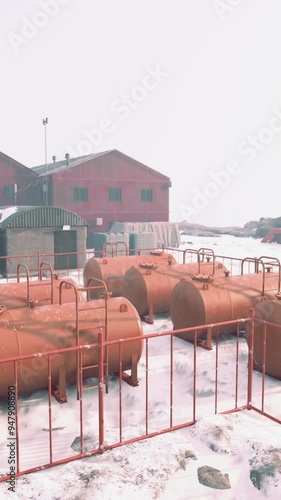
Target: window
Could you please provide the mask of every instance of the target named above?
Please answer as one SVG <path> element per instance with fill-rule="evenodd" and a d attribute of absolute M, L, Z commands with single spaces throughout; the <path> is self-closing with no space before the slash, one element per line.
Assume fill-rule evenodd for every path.
<path fill-rule="evenodd" d="M 88 188 L 81 188 L 75 187 L 74 190 L 74 201 L 88 201 Z"/>
<path fill-rule="evenodd" d="M 13 184 L 9 184 L 11 185 L 5 185 L 4 188 L 4 197 L 7 198 L 13 198 L 15 195 L 15 185 Z"/>
<path fill-rule="evenodd" d="M 153 194 L 152 189 L 141 189 L 141 201 L 144 202 L 152 202 L 153 200 Z"/>
<path fill-rule="evenodd" d="M 122 198 L 122 192 L 121 188 L 109 188 L 109 201 L 121 202 Z"/>

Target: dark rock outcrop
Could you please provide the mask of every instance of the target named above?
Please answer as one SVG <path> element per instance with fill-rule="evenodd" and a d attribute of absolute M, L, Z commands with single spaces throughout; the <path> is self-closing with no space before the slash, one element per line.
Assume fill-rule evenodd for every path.
<path fill-rule="evenodd" d="M 247 237 L 262 238 L 273 228 L 281 228 L 281 217 L 273 218 L 268 218 L 262 217 L 257 221 L 253 220 L 246 223 L 244 227 L 234 226 L 219 227 L 215 226 L 207 226 L 189 222 L 187 221 L 183 221 L 179 223 L 179 229 L 183 235 L 213 237 L 223 235 L 232 235 L 238 237 Z M 281 237 L 276 236 L 274 241 L 281 243 Z"/>
<path fill-rule="evenodd" d="M 255 229 L 242 228 L 238 226 L 222 227 L 210 226 L 210 227 L 198 224 L 190 223 L 186 221 L 179 222 L 179 228 L 183 235 L 203 236 L 208 237 L 216 237 L 227 234 L 236 236 L 241 237 L 247 237 L 255 235 Z"/>
<path fill-rule="evenodd" d="M 270 482 L 277 485 L 278 483 L 278 474 L 280 478 L 281 468 L 281 450 L 278 448 L 270 448 L 267 450 L 260 450 L 257 446 L 256 452 L 251 458 L 249 462 L 250 464 L 250 478 L 253 484 L 257 489 L 261 491 L 267 496 L 267 489 Z"/>

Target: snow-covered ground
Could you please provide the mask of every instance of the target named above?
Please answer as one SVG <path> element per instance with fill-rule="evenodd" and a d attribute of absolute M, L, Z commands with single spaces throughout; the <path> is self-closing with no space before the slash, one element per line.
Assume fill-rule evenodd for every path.
<path fill-rule="evenodd" d="M 163 500 L 216 499 L 247 500 L 267 498 L 281 499 L 281 426 L 253 411 L 244 410 L 240 412 L 222 415 L 215 413 L 215 349 L 208 351 L 197 348 L 196 424 L 188 427 L 107 451 L 101 455 L 96 455 L 18 478 L 16 482 L 16 492 L 8 492 L 8 483 L 0 483 L 0 498 L 15 499 L 87 499 L 97 498 L 105 500 L 126 499 L 158 499 Z M 46 391 L 38 391 L 20 400 L 21 468 L 30 467 L 48 462 L 48 400 Z M 168 337 L 157 337 L 149 341 L 149 398 L 148 403 L 149 433 L 169 427 L 170 407 L 170 341 Z M 193 420 L 193 345 L 175 337 L 174 342 L 174 372 L 173 425 Z M 53 444 L 54 460 L 79 453 L 79 407 L 74 386 L 68 389 L 68 403 L 63 405 L 53 402 Z M 281 247 L 276 244 L 261 244 L 259 240 L 229 237 L 205 238 L 184 236 L 183 248 L 213 248 L 216 254 L 240 257 L 265 255 L 281 257 Z M 139 386 L 134 388 L 122 383 L 123 427 L 123 439 L 128 439 L 145 433 L 145 349 L 138 367 Z M 235 407 L 235 364 L 236 338 L 229 335 L 221 338 L 219 344 L 218 385 L 218 413 Z M 110 376 L 109 391 L 105 396 L 105 445 L 119 441 L 119 380 Z M 95 388 L 84 391 L 84 428 L 86 449 L 95 449 L 98 443 L 97 392 Z M 239 341 L 238 382 L 238 407 L 247 403 L 247 343 L 242 337 Z M 281 382 L 266 376 L 265 389 L 265 411 L 271 412 L 281 420 Z M 230 489 L 219 490 L 199 483 L 198 474 L 202 467 L 211 467 L 219 470 L 229 481 Z M 7 473 L 7 405 L 3 400 L 0 405 L 0 474 Z M 173 329 L 168 315 L 157 318 L 154 325 L 143 324 L 144 333 L 161 332 Z M 254 371 L 253 380 L 253 404 L 261 408 L 262 375 Z"/>

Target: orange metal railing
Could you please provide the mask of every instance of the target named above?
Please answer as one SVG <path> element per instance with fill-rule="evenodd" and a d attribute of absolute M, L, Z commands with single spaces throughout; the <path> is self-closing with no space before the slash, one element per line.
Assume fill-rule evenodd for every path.
<path fill-rule="evenodd" d="M 198 393 L 201 381 L 198 371 L 198 340 L 202 330 L 210 329 L 214 341 L 211 368 L 213 374 L 213 396 L 211 407 L 214 414 L 235 412 L 246 409 L 256 411 L 280 424 L 281 420 L 277 413 L 265 411 L 267 394 L 265 364 L 263 369 L 261 388 L 256 395 L 256 387 L 253 383 L 253 362 L 254 322 L 259 321 L 264 327 L 264 349 L 266 349 L 266 321 L 257 319 L 253 317 L 181 330 L 159 332 L 143 335 L 145 349 L 143 355 L 138 389 L 128 389 L 132 391 L 138 390 L 143 396 L 143 407 L 136 409 L 143 428 L 140 432 L 140 426 L 130 422 L 126 413 L 125 400 L 128 388 L 122 382 L 122 353 L 125 342 L 131 342 L 140 339 L 135 337 L 122 340 L 106 341 L 103 328 L 99 332 L 97 344 L 85 345 L 78 345 L 74 347 L 8 358 L 0 360 L 0 373 L 10 362 L 14 368 L 14 379 L 12 384 L 14 399 L 14 419 L 12 427 L 15 433 L 13 437 L 1 435 L 2 447 L 7 449 L 7 442 L 14 442 L 15 448 L 16 470 L 15 477 L 37 471 L 99 453 L 134 442 L 185 427 L 193 425 L 200 416 L 204 416 L 206 411 L 205 401 L 201 406 Z M 54 405 L 59 404 L 52 399 L 52 362 L 54 357 L 61 356 L 70 351 L 77 353 L 77 387 L 67 387 L 73 397 L 76 390 L 79 394 L 77 423 L 79 428 L 80 448 L 76 453 L 62 453 L 63 446 L 57 446 L 64 434 L 54 436 Z M 22 459 L 23 451 L 28 448 L 25 431 L 22 421 L 25 417 L 27 404 L 35 410 L 33 403 L 18 392 L 18 380 L 23 361 L 30 360 L 31 368 L 36 371 L 38 359 L 46 361 L 48 368 L 48 380 L 46 390 L 42 392 L 41 398 L 47 397 L 46 411 L 48 422 L 48 438 L 45 443 L 45 456 L 35 464 Z M 107 403 L 112 394 L 105 396 L 105 353 L 109 346 L 115 344 L 119 345 L 119 373 L 111 374 L 110 381 L 118 390 L 116 405 L 117 416 L 113 421 L 118 423 L 111 430 L 107 408 Z M 97 383 L 89 401 L 83 391 L 83 352 L 92 349 L 98 349 L 99 359 Z M 161 409 L 163 420 L 152 418 L 150 410 L 152 388 L 158 377 L 166 377 L 166 391 Z M 221 364 L 226 354 L 226 346 L 230 349 L 232 362 L 231 369 L 231 376 L 233 380 L 233 390 L 230 399 L 226 401 L 220 392 L 221 372 Z M 183 394 L 179 403 L 177 390 L 178 372 L 183 352 L 188 345 L 189 350 L 187 374 L 187 380 L 191 389 L 189 399 L 184 401 Z M 91 423 L 96 420 L 96 424 L 91 430 L 97 437 L 96 443 L 88 450 L 85 446 L 85 411 L 91 412 Z M 160 343 L 165 346 L 169 367 L 168 373 L 162 373 L 160 365 L 155 365 L 152 354 Z M 219 339 L 218 328 L 231 324 L 236 324 L 237 333 L 227 345 Z M 193 330 L 194 341 L 191 345 L 177 338 L 177 334 Z M 241 356 L 241 349 L 245 346 L 244 333 L 246 325 L 249 337 L 248 358 Z M 7 466 L 0 470 L 0 481 L 6 481 L 11 477 L 7 472 Z M 60 417 L 65 413 L 65 423 L 69 421 L 68 404 L 61 406 Z M 3 413 L 7 412 L 7 399 L 0 402 Z M 241 387 L 245 382 L 246 373 L 247 390 L 241 393 Z M 42 447 L 37 434 L 32 440 L 38 441 L 38 450 Z M 244 377 L 241 385 L 241 369 Z M 245 360 L 242 368 L 241 359 Z"/>

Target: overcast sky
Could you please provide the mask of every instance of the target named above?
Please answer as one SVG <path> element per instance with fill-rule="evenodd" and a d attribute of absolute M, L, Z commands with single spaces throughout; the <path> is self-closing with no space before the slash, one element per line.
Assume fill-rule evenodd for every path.
<path fill-rule="evenodd" d="M 174 221 L 187 220 L 210 225 L 242 225 L 253 218 L 281 216 L 280 197 L 281 126 L 281 67 L 280 62 L 281 40 L 281 0 L 275 0 L 22 0 L 0 0 L 1 52 L 1 97 L 0 150 L 29 167 L 45 162 L 43 118 L 48 117 L 47 134 L 48 161 L 55 155 L 59 161 L 68 151 L 72 157 L 115 148 L 170 177 L 172 182 L 170 193 L 170 218 Z"/>

